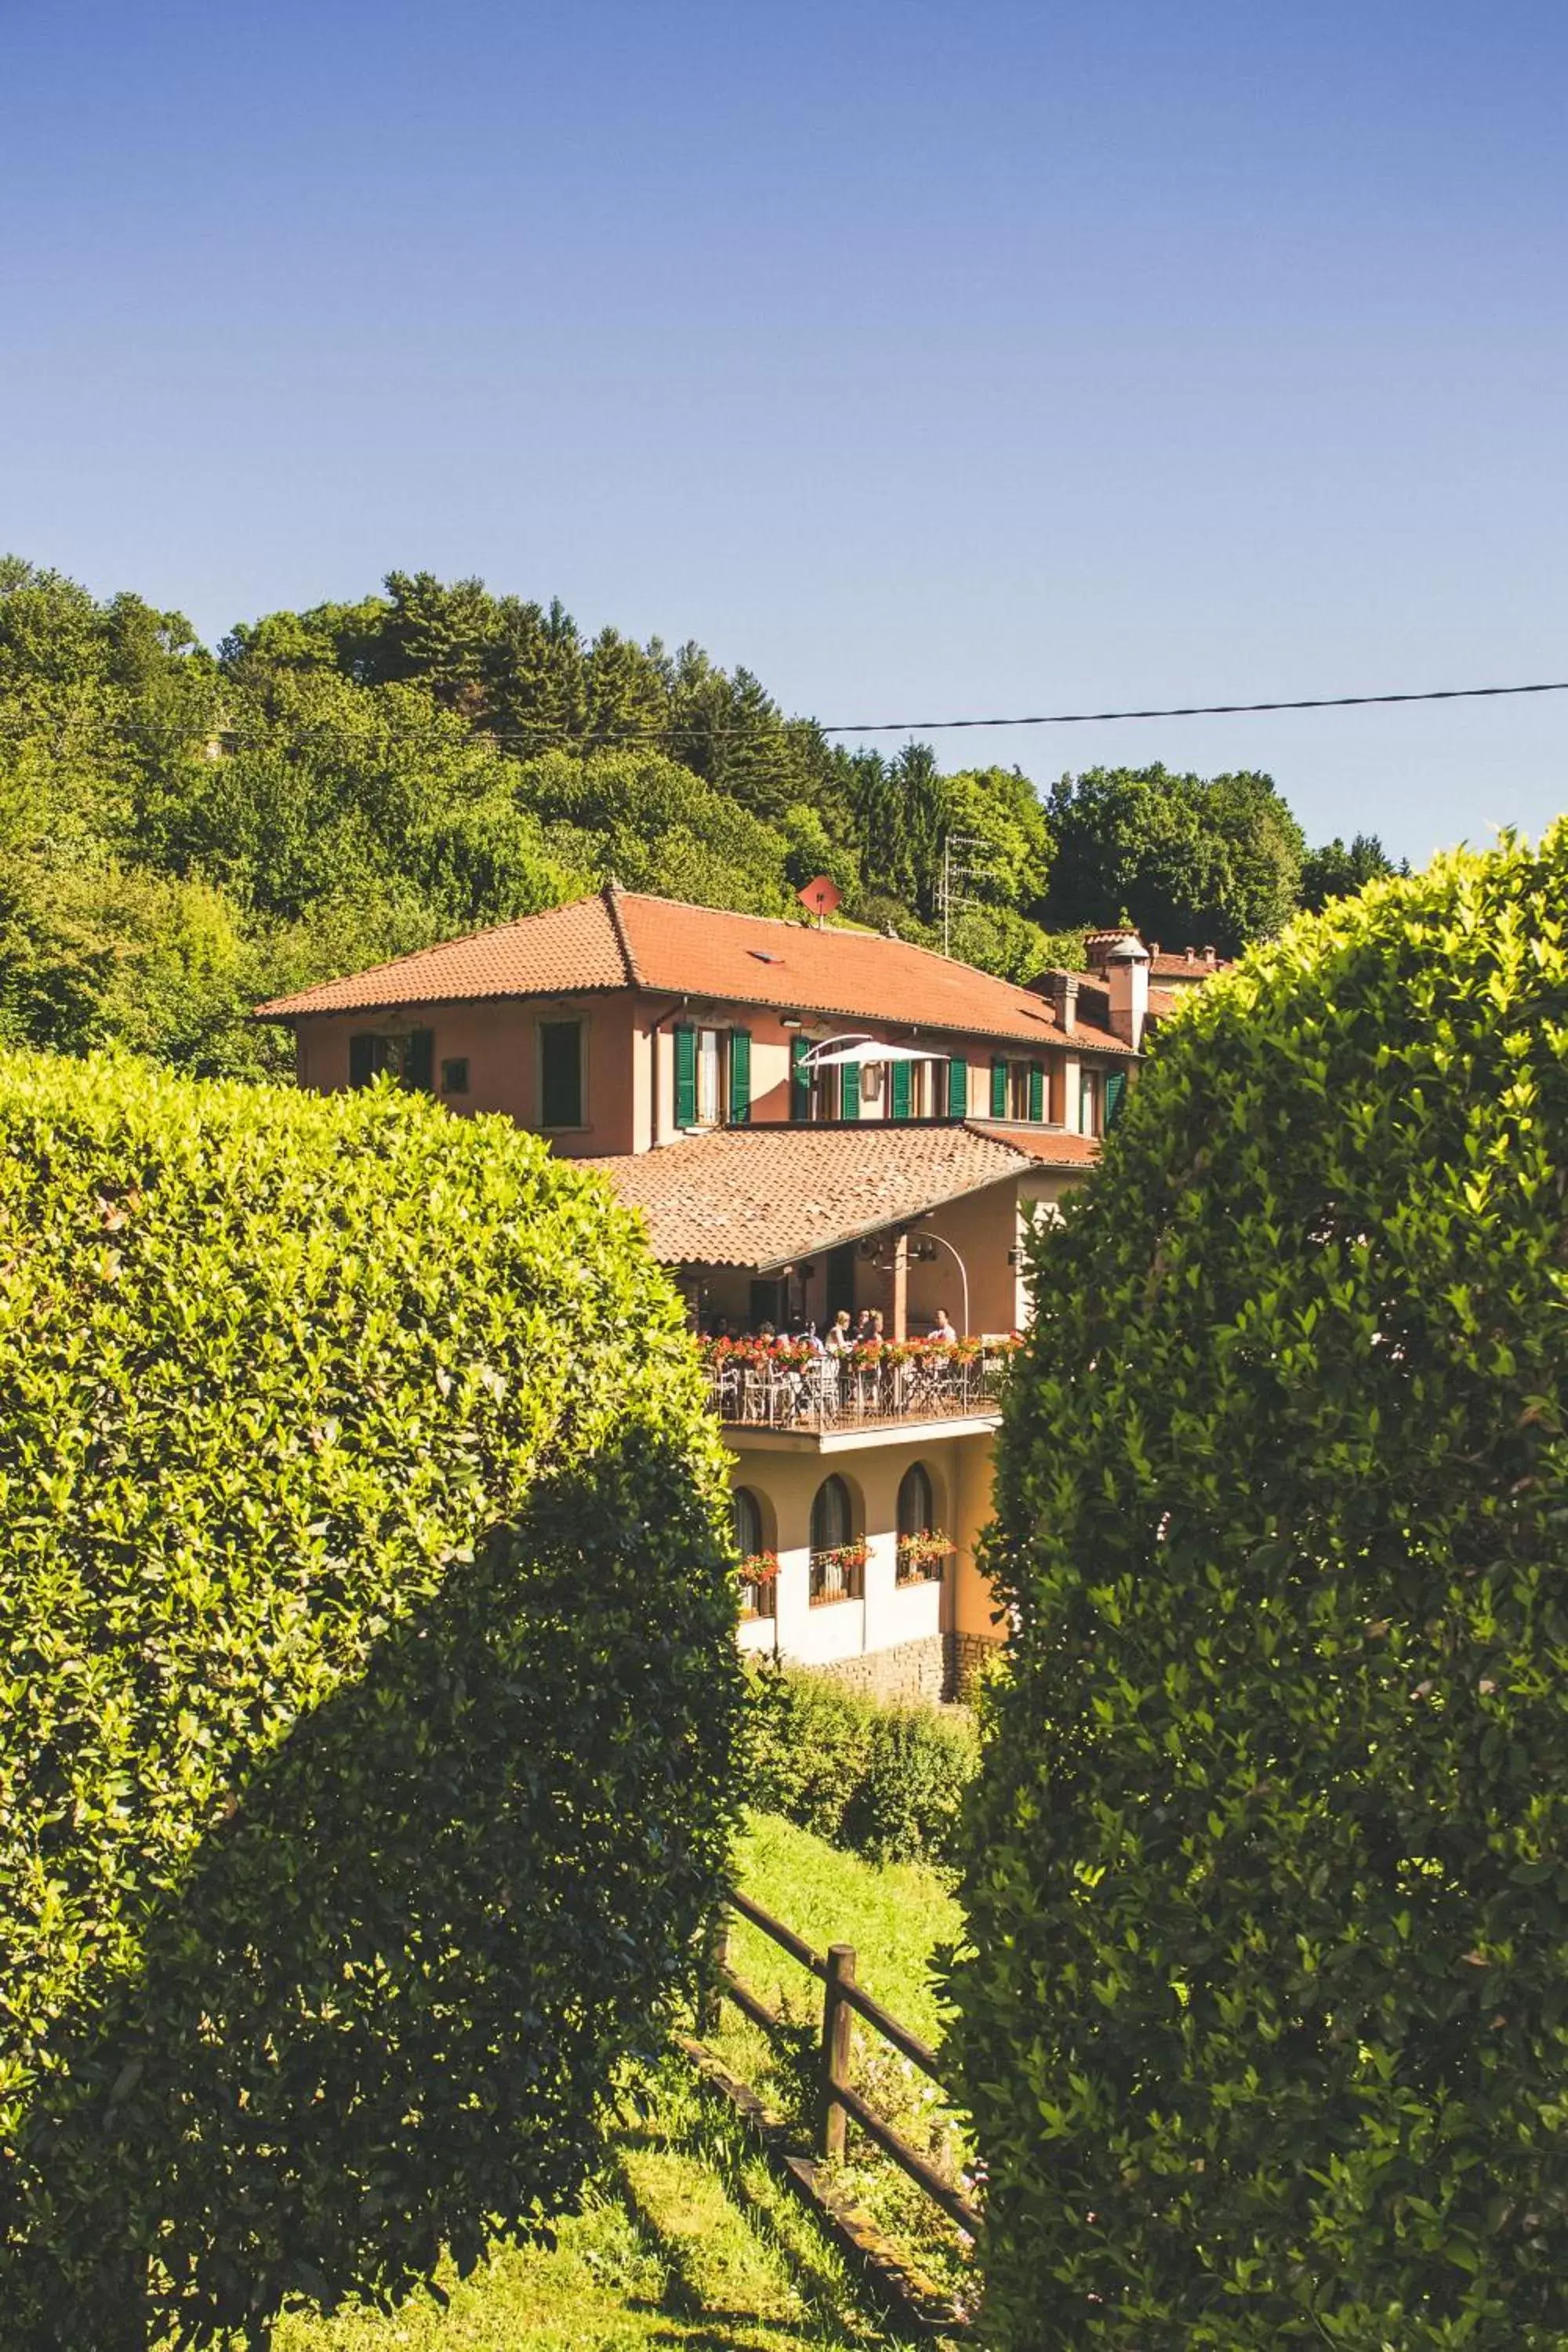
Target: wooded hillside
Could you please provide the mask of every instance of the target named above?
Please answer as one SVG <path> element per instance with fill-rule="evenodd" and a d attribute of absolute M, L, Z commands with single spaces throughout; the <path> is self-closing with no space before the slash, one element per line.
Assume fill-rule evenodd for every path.
<path fill-rule="evenodd" d="M 202 1074 L 277 1071 L 286 1043 L 245 1020 L 254 1001 L 562 900 L 615 876 L 627 887 L 758 913 L 791 914 L 798 885 L 826 870 L 845 892 L 845 917 L 939 945 L 937 890 L 948 833 L 973 837 L 952 952 L 1018 979 L 1075 955 L 1082 928 L 1128 917 L 1168 943 L 1237 948 L 1277 929 L 1295 908 L 1387 867 L 1375 840 L 1307 854 L 1300 829 L 1268 777 L 1247 771 L 1208 780 L 1152 768 L 1064 776 L 1043 798 L 1017 769 L 941 771 L 930 747 L 913 743 L 893 757 L 832 746 L 813 720 L 787 717 L 749 670 L 721 670 L 696 644 L 641 646 L 606 627 L 589 641 L 563 608 L 394 572 L 380 595 L 243 623 L 213 653 L 184 620 L 126 593 L 101 603 L 71 581 L 13 557 L 0 559 L 0 1039 L 73 1051 L 116 1041 Z"/>

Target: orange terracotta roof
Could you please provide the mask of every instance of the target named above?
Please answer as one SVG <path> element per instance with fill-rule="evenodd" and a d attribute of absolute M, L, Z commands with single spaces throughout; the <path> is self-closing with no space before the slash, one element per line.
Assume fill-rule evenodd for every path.
<path fill-rule="evenodd" d="M 851 1124 L 816 1127 L 763 1126 L 721 1129 L 647 1152 L 582 1161 L 607 1176 L 624 1203 L 644 1213 L 654 1254 L 665 1264 L 690 1263 L 765 1268 L 821 1253 L 888 1225 L 917 1218 L 950 1201 L 1018 1176 L 1027 1163 L 1023 1145 L 973 1124 Z M 1070 1164 L 1083 1165 L 1098 1148 L 1091 1145 Z M 1089 1139 L 1067 1136 L 1055 1140 L 1082 1146 Z"/>
<path fill-rule="evenodd" d="M 1082 1168 L 1094 1165 L 1100 1154 L 1100 1143 L 1096 1138 L 1043 1127 L 971 1122 L 979 1131 L 1003 1141 L 1015 1150 L 1043 1164 L 1062 1167 Z"/>
<path fill-rule="evenodd" d="M 605 897 L 596 895 L 552 910 L 466 936 L 257 1006 L 257 1017 L 272 1018 L 428 1003 L 622 988 L 629 984 L 626 957 Z"/>
<path fill-rule="evenodd" d="M 1066 1042 L 1050 1003 L 1026 990 L 917 946 L 872 933 L 717 910 L 609 888 L 594 897 L 262 1004 L 257 1016 L 271 1019 L 486 997 L 521 997 L 632 987 L 649 992 L 744 1003 L 1042 1045 Z M 1119 1056 L 1131 1050 L 1109 1033 L 1079 1022 L 1074 1043 Z"/>
<path fill-rule="evenodd" d="M 1163 950 L 1155 943 L 1144 942 L 1150 956 L 1148 969 L 1151 981 L 1181 981 L 1198 983 L 1231 968 L 1227 960 L 1218 957 L 1212 949 Z M 1125 929 L 1108 929 L 1089 934 L 1085 943 L 1085 967 L 1102 979 L 1110 952 L 1123 940 L 1137 940 L 1138 933 Z"/>
<path fill-rule="evenodd" d="M 1176 1010 L 1188 992 L 1182 990 L 1163 990 L 1151 986 L 1147 995 L 1147 1012 L 1151 1017 L 1161 1017 L 1168 1015 Z"/>

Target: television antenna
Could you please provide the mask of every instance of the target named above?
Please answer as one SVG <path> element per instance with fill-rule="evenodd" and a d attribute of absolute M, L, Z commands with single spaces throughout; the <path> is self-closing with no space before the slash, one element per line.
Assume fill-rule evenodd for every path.
<path fill-rule="evenodd" d="M 990 876 L 991 869 L 986 854 L 989 846 L 983 837 L 952 831 L 944 836 L 941 873 L 937 891 L 937 906 L 942 922 L 944 957 L 951 957 L 951 927 L 953 912 L 978 911 L 981 901 L 968 892 L 966 887 Z"/>
<path fill-rule="evenodd" d="M 841 902 L 841 894 L 830 877 L 820 874 L 804 886 L 796 894 L 798 899 L 815 917 L 819 928 L 826 918 L 837 910 Z"/>

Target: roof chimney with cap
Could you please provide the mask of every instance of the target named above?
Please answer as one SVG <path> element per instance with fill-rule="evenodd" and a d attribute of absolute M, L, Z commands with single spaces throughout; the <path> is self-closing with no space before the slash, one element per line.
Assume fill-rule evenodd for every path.
<path fill-rule="evenodd" d="M 1140 940 L 1130 935 L 1120 940 L 1108 954 L 1106 974 L 1109 996 L 1110 1026 L 1114 1034 L 1135 1051 L 1140 1051 L 1148 1012 L 1150 955 Z"/>

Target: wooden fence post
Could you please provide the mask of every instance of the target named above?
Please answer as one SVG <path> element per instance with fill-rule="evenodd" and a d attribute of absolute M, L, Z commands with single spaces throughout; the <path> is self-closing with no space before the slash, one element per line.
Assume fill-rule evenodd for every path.
<path fill-rule="evenodd" d="M 696 2027 L 700 2035 L 707 2039 L 716 2032 L 721 2022 L 722 2000 L 719 1972 L 728 1964 L 732 1914 L 725 1903 L 716 1906 L 705 1935 L 701 1982 Z"/>
<path fill-rule="evenodd" d="M 839 2087 L 848 2082 L 853 2012 L 849 2003 L 842 1998 L 842 1987 L 856 1980 L 856 1954 L 853 1947 L 836 1943 L 827 1950 L 819 2083 L 818 2149 L 824 2159 L 842 2161 L 846 2150 L 847 2113 L 836 2095 Z"/>

